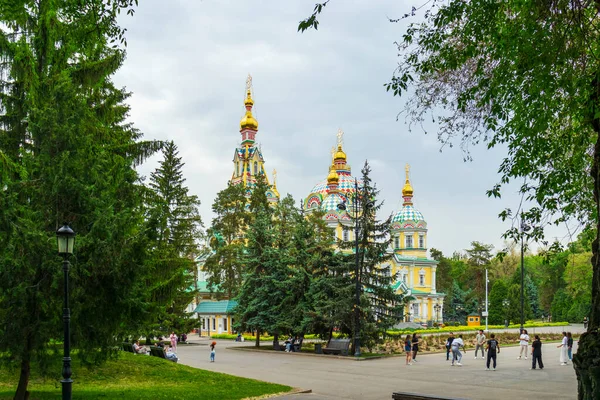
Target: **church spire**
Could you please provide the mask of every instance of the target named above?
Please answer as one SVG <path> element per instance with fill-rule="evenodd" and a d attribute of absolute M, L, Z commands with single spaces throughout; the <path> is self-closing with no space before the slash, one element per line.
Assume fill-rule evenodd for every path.
<path fill-rule="evenodd" d="M 258 128 L 258 124 L 257 120 L 253 117 L 252 113 L 252 109 L 254 104 L 252 97 L 252 78 L 249 73 L 246 82 L 246 98 L 244 104 L 246 111 L 240 122 L 240 131 L 242 138 L 242 146 L 247 144 L 251 146 L 255 143 L 255 138 Z"/>

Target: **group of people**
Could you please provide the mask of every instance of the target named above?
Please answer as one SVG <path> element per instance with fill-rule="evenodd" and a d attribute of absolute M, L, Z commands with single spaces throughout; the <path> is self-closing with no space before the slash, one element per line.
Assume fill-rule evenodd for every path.
<path fill-rule="evenodd" d="M 497 366 L 497 356 L 500 352 L 500 343 L 492 332 L 488 340 L 483 330 L 479 330 L 474 340 L 475 350 L 474 359 L 477 359 L 479 353 L 481 353 L 481 359 L 484 359 L 487 353 L 486 369 L 490 371 L 490 367 L 495 371 Z M 529 345 L 530 338 L 526 329 L 521 329 L 519 339 L 520 353 L 517 359 L 524 357 L 527 361 L 529 353 L 532 357 L 532 364 L 530 369 L 534 370 L 538 368 L 543 369 L 544 367 L 542 359 L 542 344 L 539 335 L 535 335 L 533 342 Z M 449 361 L 451 356 L 451 366 L 462 366 L 462 360 L 463 354 L 461 350 L 466 353 L 465 344 L 461 333 L 457 337 L 451 332 L 445 344 L 446 350 L 446 360 Z M 404 342 L 404 349 L 406 353 L 406 365 L 412 365 L 416 360 L 420 339 L 417 334 L 407 335 Z M 567 365 L 567 360 L 572 360 L 572 352 L 573 340 L 570 332 L 563 332 L 563 342 L 557 347 L 562 347 L 560 360 L 562 365 Z"/>
<path fill-rule="evenodd" d="M 174 331 L 169 335 L 170 342 L 170 346 L 167 344 L 166 348 L 161 336 L 158 341 L 155 345 L 160 348 L 164 348 L 166 358 L 173 361 L 177 361 L 178 359 L 176 354 L 177 350 L 177 346 L 178 338 Z M 139 340 L 136 340 L 133 345 L 133 349 L 136 354 L 142 354 L 149 355 L 148 349 L 144 346 L 140 344 Z"/>
<path fill-rule="evenodd" d="M 293 337 L 291 335 L 284 341 L 285 347 L 285 351 L 288 352 L 294 352 L 299 351 L 301 343 L 301 339 L 297 336 Z"/>

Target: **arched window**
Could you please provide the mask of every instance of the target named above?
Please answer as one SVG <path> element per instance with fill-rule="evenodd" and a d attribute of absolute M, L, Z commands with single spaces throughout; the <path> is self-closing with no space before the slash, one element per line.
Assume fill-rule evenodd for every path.
<path fill-rule="evenodd" d="M 419 286 L 425 286 L 425 273 L 422 269 L 419 273 Z"/>
<path fill-rule="evenodd" d="M 399 238 L 397 235 L 395 238 L 394 245 L 395 249 L 399 249 L 400 247 L 400 243 Z"/>
<path fill-rule="evenodd" d="M 258 173 L 258 164 L 255 160 L 254 165 L 254 175 L 257 175 Z"/>
<path fill-rule="evenodd" d="M 408 234 L 406 237 L 406 248 L 411 249 L 409 248 L 413 248 L 413 238 L 412 234 Z"/>
<path fill-rule="evenodd" d="M 425 248 L 424 239 L 424 235 L 419 235 L 419 248 Z"/>

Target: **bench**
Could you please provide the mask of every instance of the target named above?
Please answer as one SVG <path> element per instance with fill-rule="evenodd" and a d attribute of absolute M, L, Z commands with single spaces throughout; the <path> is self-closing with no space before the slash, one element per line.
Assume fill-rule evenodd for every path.
<path fill-rule="evenodd" d="M 328 342 L 327 346 L 322 349 L 324 354 L 340 354 L 346 356 L 348 355 L 348 352 L 351 341 L 348 337 L 347 339 L 332 339 Z"/>
<path fill-rule="evenodd" d="M 300 352 L 301 350 L 302 345 L 303 341 L 303 338 L 300 338 L 298 344 L 292 344 L 290 351 L 293 352 Z M 280 349 L 281 351 L 285 351 L 286 347 L 286 343 L 284 342 L 282 346 L 280 343 Z"/>
<path fill-rule="evenodd" d="M 123 342 L 122 347 L 124 351 L 134 353 L 135 355 L 134 347 L 133 349 L 133 344 L 128 342 Z"/>
<path fill-rule="evenodd" d="M 443 397 L 432 395 L 428 395 L 412 393 L 404 392 L 395 392 L 392 396 L 392 400 L 461 400 L 463 399 L 455 398 Z"/>
<path fill-rule="evenodd" d="M 156 346 L 150 346 L 150 355 L 153 356 L 165 359 L 170 361 L 177 362 L 178 358 L 175 356 L 168 357 L 164 349 L 164 348 Z"/>

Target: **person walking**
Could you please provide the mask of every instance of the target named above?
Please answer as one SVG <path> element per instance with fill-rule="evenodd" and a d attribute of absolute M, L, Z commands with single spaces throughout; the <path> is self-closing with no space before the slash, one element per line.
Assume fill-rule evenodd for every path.
<path fill-rule="evenodd" d="M 170 334 L 170 339 L 171 347 L 175 353 L 176 351 L 177 353 L 177 336 L 174 331 Z"/>
<path fill-rule="evenodd" d="M 534 370 L 536 369 L 536 361 L 538 365 L 540 370 L 544 368 L 542 360 L 542 353 L 541 349 L 542 343 L 539 337 L 539 335 L 535 335 L 534 338 L 535 340 L 532 342 L 531 347 L 532 361 L 532 365 L 531 369 Z"/>
<path fill-rule="evenodd" d="M 412 365 L 412 344 L 411 335 L 407 335 L 404 343 L 404 347 L 406 352 L 406 365 Z"/>
<path fill-rule="evenodd" d="M 449 359 L 449 355 L 450 357 L 452 343 L 454 339 L 454 335 L 453 332 L 450 332 L 450 335 L 447 340 L 445 345 L 446 347 L 447 353 L 446 351 L 447 362 Z"/>
<path fill-rule="evenodd" d="M 526 361 L 528 358 L 528 353 L 527 351 L 530 338 L 525 329 L 521 329 L 520 342 L 520 353 L 517 359 L 521 359 L 521 358 L 524 352 L 525 358 Z"/>
<path fill-rule="evenodd" d="M 562 366 L 567 365 L 568 355 L 567 349 L 568 347 L 568 340 L 567 333 L 563 331 L 563 336 L 561 344 L 557 346 L 557 348 L 561 348 L 560 357 L 559 359 Z"/>
<path fill-rule="evenodd" d="M 411 340 L 412 344 L 412 361 L 413 363 L 416 362 L 416 356 L 418 352 L 419 348 L 418 347 L 420 341 L 418 335 L 415 333 L 414 333 Z"/>
<path fill-rule="evenodd" d="M 568 358 L 571 362 L 572 360 L 572 354 L 573 340 L 571 332 L 567 332 L 567 340 Z"/>
<path fill-rule="evenodd" d="M 586 317 L 588 316 L 584 317 L 583 322 L 584 329 L 587 330 L 588 322 L 588 318 Z"/>
<path fill-rule="evenodd" d="M 476 344 L 474 359 L 477 359 L 478 350 L 481 349 L 481 359 L 484 359 L 485 354 L 484 349 L 486 342 L 486 337 L 483 330 L 479 330 L 479 333 L 476 335 L 475 340 L 475 346 Z"/>
<path fill-rule="evenodd" d="M 466 350 L 464 346 L 464 343 L 462 338 L 462 334 L 458 336 L 460 337 L 454 339 L 452 343 L 453 360 L 451 365 L 454 366 L 456 361 L 456 365 L 461 366 L 462 355 L 460 351 L 460 347 L 462 347 L 465 354 L 466 354 Z"/>
<path fill-rule="evenodd" d="M 217 342 L 213 341 L 210 346 L 210 351 L 211 349 L 210 356 L 210 362 L 215 362 L 215 351 L 216 343 Z"/>
<path fill-rule="evenodd" d="M 499 343 L 495 338 L 495 334 L 492 333 L 490 336 L 490 340 L 487 341 L 487 359 L 486 366 L 487 370 L 490 370 L 490 363 L 493 359 L 493 370 L 496 371 L 497 361 L 497 355 L 500 351 L 500 347 Z"/>

